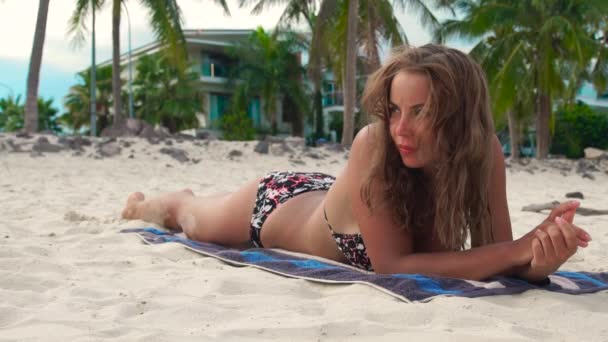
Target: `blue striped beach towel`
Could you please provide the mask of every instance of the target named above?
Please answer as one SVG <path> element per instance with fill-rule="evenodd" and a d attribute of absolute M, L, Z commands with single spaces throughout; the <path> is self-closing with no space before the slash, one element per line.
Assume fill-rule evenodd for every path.
<path fill-rule="evenodd" d="M 171 242 L 179 243 L 191 250 L 206 256 L 213 257 L 235 266 L 246 266 L 253 267 L 288 277 L 304 279 L 316 282 L 339 284 L 365 284 L 406 302 L 425 302 L 440 296 L 480 297 L 485 296 L 515 294 L 534 289 L 539 289 L 573 295 L 597 292 L 608 289 L 608 273 L 574 272 L 559 271 L 549 276 L 550 284 L 543 286 L 536 286 L 520 279 L 505 277 L 497 277 L 482 281 L 478 281 L 413 274 L 396 274 L 386 275 L 369 272 L 326 259 L 280 250 L 255 248 L 244 250 L 238 250 L 214 244 L 195 241 L 155 228 L 122 229 L 122 233 L 136 233 L 145 243 L 153 245 Z"/>

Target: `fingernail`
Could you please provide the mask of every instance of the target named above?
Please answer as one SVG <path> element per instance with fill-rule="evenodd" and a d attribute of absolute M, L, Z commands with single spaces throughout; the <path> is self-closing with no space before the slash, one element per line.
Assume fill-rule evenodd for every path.
<path fill-rule="evenodd" d="M 563 218 L 558 216 L 557 218 L 556 216 L 555 222 L 560 225 L 563 224 L 564 220 Z"/>
<path fill-rule="evenodd" d="M 574 205 L 579 205 L 580 203 L 580 202 L 576 200 L 573 200 L 569 202 L 571 203 L 569 204 Z"/>
<path fill-rule="evenodd" d="M 587 233 L 585 233 L 585 237 L 589 240 L 587 241 L 591 241 L 592 239 L 592 237 Z"/>

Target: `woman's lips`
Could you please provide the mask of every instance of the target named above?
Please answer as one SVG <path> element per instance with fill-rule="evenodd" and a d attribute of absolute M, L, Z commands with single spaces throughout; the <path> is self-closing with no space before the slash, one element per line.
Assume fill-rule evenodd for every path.
<path fill-rule="evenodd" d="M 399 151 L 402 153 L 406 154 L 410 154 L 414 152 L 415 152 L 415 148 L 414 148 L 410 146 L 398 146 Z"/>

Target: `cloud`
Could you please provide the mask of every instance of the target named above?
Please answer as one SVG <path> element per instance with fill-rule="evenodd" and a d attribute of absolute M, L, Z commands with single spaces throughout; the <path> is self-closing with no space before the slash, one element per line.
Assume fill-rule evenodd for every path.
<path fill-rule="evenodd" d="M 67 34 L 68 22 L 74 9 L 75 0 L 54 0 L 50 2 L 43 59 L 43 64 L 62 70 L 76 72 L 88 66 L 91 58 L 90 45 L 90 35 L 86 35 L 87 41 L 78 49 L 73 49 Z M 254 28 L 261 25 L 266 28 L 273 27 L 282 12 L 282 7 L 273 7 L 259 16 L 251 16 L 249 8 L 239 9 L 233 1 L 229 1 L 231 16 L 224 15 L 223 9 L 212 0 L 184 0 L 179 2 L 184 20 L 184 28 Z M 0 58 L 8 58 L 25 61 L 29 60 L 32 46 L 38 8 L 38 1 L 6 0 L 1 4 L 0 19 L 0 32 L 3 32 L 0 48 Z M 126 2 L 131 19 L 132 39 L 133 48 L 146 44 L 154 40 L 154 35 L 148 21 L 148 11 L 140 6 L 140 1 L 131 0 Z M 108 0 L 106 5 L 96 16 L 96 33 L 97 61 L 103 61 L 111 58 L 112 37 L 111 4 Z M 121 50 L 124 54 L 127 50 L 127 18 L 123 11 L 121 26 Z M 89 16 L 87 26 L 91 27 L 91 20 Z"/>
<path fill-rule="evenodd" d="M 67 35 L 68 21 L 72 14 L 75 4 L 75 0 L 54 0 L 50 2 L 41 75 L 40 93 L 46 96 L 53 96 L 58 102 L 67 91 L 69 85 L 75 83 L 74 75 L 88 67 L 91 62 L 91 51 L 90 34 L 86 36 L 87 41 L 78 49 L 73 48 L 70 39 Z M 0 82 L 9 83 L 16 93 L 21 93 L 25 86 L 25 81 L 33 40 L 39 1 L 29 0 L 4 0 L 0 5 L 0 60 L 3 72 L 0 76 Z M 215 4 L 215 0 L 179 0 L 179 4 L 184 18 L 184 28 L 193 29 L 251 29 L 261 26 L 267 29 L 273 28 L 282 14 L 283 6 L 268 7 L 261 15 L 252 16 L 249 8 L 239 9 L 235 1 L 228 1 L 232 16 L 226 16 L 222 8 Z M 138 0 L 126 0 L 130 16 L 132 33 L 132 47 L 136 48 L 154 40 L 154 33 L 149 24 L 149 16 Z M 98 64 L 112 57 L 112 29 L 110 1 L 96 16 L 96 60 Z M 421 45 L 431 41 L 430 32 L 422 26 L 417 15 L 409 10 L 402 10 L 395 8 L 396 15 L 413 45 Z M 121 50 L 124 54 L 127 50 L 127 18 L 124 14 L 121 25 Z M 468 51 L 473 44 L 460 41 L 453 41 L 449 45 Z M 435 11 L 441 20 L 450 16 L 443 12 Z M 87 18 L 87 27 L 91 26 L 91 18 Z"/>

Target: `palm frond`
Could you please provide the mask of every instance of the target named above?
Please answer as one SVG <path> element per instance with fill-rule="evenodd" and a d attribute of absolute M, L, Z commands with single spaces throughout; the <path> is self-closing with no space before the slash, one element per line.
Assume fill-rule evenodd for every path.
<path fill-rule="evenodd" d="M 66 35 L 70 38 L 70 43 L 73 48 L 79 48 L 85 43 L 85 33 L 89 30 L 86 21 L 91 12 L 91 0 L 76 0 L 76 6 L 70 18 L 69 17 Z M 105 4 L 105 0 L 94 0 L 95 11 L 99 10 Z"/>
<path fill-rule="evenodd" d="M 438 19 L 426 4 L 424 0 L 394 0 L 393 3 L 396 7 L 409 12 L 412 13 L 419 18 L 421 23 L 425 28 L 429 28 L 433 30 L 438 27 L 439 27 L 440 23 Z"/>

